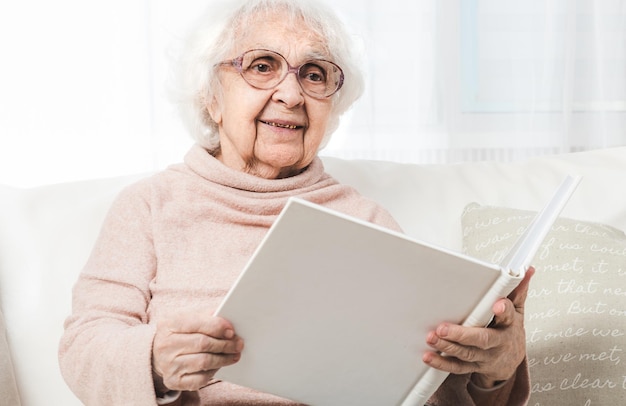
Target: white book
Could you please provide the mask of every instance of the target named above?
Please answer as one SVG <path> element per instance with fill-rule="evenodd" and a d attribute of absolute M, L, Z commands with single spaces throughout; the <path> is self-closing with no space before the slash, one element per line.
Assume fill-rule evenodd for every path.
<path fill-rule="evenodd" d="M 436 246 L 297 198 L 290 199 L 222 303 L 216 314 L 231 321 L 244 342 L 244 350 L 239 363 L 218 370 L 217 378 L 310 405 L 399 405 L 408 406 L 423 405 L 449 375 L 429 367 L 421 361 L 422 354 L 430 348 L 426 344 L 426 334 L 444 321 L 472 326 L 485 326 L 492 317 L 491 307 L 498 298 L 506 297 L 522 280 L 532 258 L 581 179 L 567 176 L 548 204 L 522 236 L 502 264 L 493 264 Z"/>

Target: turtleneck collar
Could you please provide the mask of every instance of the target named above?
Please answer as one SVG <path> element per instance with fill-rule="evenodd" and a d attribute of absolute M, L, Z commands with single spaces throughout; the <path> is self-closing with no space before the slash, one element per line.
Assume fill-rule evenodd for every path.
<path fill-rule="evenodd" d="M 184 159 L 185 164 L 196 174 L 210 181 L 224 186 L 246 191 L 257 192 L 281 192 L 309 187 L 314 185 L 324 177 L 324 168 L 320 158 L 316 157 L 306 169 L 300 173 L 291 177 L 279 179 L 266 179 L 236 170 L 225 165 L 203 147 L 197 144 L 189 150 Z"/>

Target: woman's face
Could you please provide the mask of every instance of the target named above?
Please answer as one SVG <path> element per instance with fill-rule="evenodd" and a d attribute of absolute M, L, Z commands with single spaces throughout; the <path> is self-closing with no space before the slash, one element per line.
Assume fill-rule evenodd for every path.
<path fill-rule="evenodd" d="M 304 93 L 294 73 L 289 73 L 285 79 L 274 88 L 266 90 L 257 89 L 248 84 L 233 66 L 222 66 L 219 70 L 222 94 L 207 106 L 213 120 L 218 124 L 221 148 L 216 157 L 229 167 L 268 179 L 279 178 L 295 175 L 311 163 L 325 134 L 333 97 L 318 100 Z M 291 66 L 297 66 L 314 57 L 329 59 L 324 44 L 320 38 L 303 29 L 304 24 L 295 28 L 279 15 L 264 21 L 253 20 L 248 26 L 247 34 L 241 39 L 230 58 L 234 58 L 251 49 L 268 49 L 283 55 Z"/>

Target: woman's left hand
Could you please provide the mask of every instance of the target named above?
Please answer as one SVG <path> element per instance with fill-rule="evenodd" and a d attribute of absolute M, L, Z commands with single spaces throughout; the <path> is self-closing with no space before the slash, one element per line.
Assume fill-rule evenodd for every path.
<path fill-rule="evenodd" d="M 423 361 L 434 368 L 455 374 L 462 374 L 473 373 L 472 380 L 479 386 L 485 388 L 493 387 L 497 382 L 511 378 L 525 357 L 524 305 L 526 298 L 530 279 L 534 273 L 534 269 L 530 268 L 522 282 L 508 297 L 497 301 L 492 308 L 495 316 L 494 320 L 489 328 L 477 327 L 468 327 L 447 323 L 440 324 L 435 331 L 431 331 L 427 337 L 427 343 L 434 349 L 424 354 Z M 444 357 L 436 352 L 445 353 Z"/>

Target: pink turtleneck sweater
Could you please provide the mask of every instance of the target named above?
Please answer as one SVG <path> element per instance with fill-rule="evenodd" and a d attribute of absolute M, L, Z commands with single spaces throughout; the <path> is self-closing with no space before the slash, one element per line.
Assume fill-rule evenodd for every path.
<path fill-rule="evenodd" d="M 384 209 L 358 194 L 353 188 L 340 184 L 324 172 L 323 164 L 317 157 L 302 174 L 284 179 L 266 180 L 228 168 L 199 146 L 194 146 L 187 154 L 183 164 L 175 165 L 122 191 L 110 209 L 92 253 L 74 288 L 72 313 L 66 321 L 59 349 L 60 366 L 65 379 L 76 395 L 87 405 L 156 405 L 151 369 L 151 352 L 156 323 L 162 312 L 172 308 L 201 307 L 216 309 L 290 196 L 296 196 L 398 231 L 399 226 Z M 292 404 L 289 401 L 220 381 L 197 392 L 183 392 L 184 404 L 242 405 Z M 446 399 L 467 400 L 467 377 L 450 378 L 432 399 L 437 404 L 447 404 Z"/>

